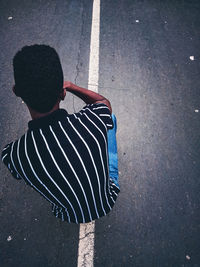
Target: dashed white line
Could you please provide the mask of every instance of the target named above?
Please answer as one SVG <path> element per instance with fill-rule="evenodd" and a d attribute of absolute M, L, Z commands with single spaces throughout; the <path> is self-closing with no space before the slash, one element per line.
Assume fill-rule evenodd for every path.
<path fill-rule="evenodd" d="M 92 21 L 91 28 L 90 51 L 89 65 L 88 84 L 88 89 L 98 92 L 99 70 L 99 44 L 100 22 L 100 0 L 94 0 L 93 2 Z M 85 266 L 90 267 L 94 267 L 93 259 L 94 261 L 94 242 L 95 222 L 93 221 L 86 224 L 80 224 L 79 236 L 78 257 L 77 267 L 83 267 Z"/>

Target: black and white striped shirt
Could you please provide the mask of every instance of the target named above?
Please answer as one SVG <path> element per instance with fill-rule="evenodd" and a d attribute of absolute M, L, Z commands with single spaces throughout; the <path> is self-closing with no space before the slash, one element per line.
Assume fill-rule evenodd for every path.
<path fill-rule="evenodd" d="M 107 140 L 107 130 L 113 127 L 113 124 L 110 112 L 106 105 L 100 103 L 98 104 L 86 105 L 80 112 L 73 114 L 68 114 L 66 110 L 62 109 L 57 110 L 49 115 L 29 122 L 29 129 L 20 139 L 7 145 L 3 150 L 2 155 L 2 160 L 16 179 L 24 179 L 24 181 L 38 192 L 52 204 L 52 210 L 55 216 L 65 221 L 76 223 L 83 223 L 91 221 L 107 214 L 113 207 L 119 192 L 118 188 L 109 178 L 108 163 Z"/>

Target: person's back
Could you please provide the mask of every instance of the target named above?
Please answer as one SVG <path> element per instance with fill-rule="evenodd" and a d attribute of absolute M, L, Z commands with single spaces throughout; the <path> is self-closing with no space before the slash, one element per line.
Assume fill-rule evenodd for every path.
<path fill-rule="evenodd" d="M 2 153 L 2 159 L 14 177 L 18 179 L 23 179 L 52 204 L 52 210 L 55 216 L 65 221 L 76 223 L 83 223 L 91 221 L 107 214 L 113 207 L 119 192 L 119 187 L 117 181 L 118 176 L 117 163 L 117 155 L 116 146 L 108 149 L 113 151 L 108 151 L 107 136 L 107 131 L 114 131 L 114 136 L 116 129 L 110 130 L 113 126 L 113 122 L 110 103 L 106 98 L 89 90 L 77 86 L 69 82 L 65 82 L 63 87 L 63 75 L 61 65 L 56 51 L 48 46 L 40 45 L 36 45 L 28 47 L 24 47 L 21 51 L 17 53 L 13 61 L 15 81 L 14 91 L 16 95 L 21 97 L 27 105 L 31 114 L 33 120 L 29 122 L 27 131 L 21 138 L 5 147 Z M 76 95 L 86 102 L 87 105 L 80 111 L 74 114 L 68 114 L 66 110 L 59 108 L 59 102 L 65 98 L 66 90 Z M 108 154 L 113 158 L 108 168 Z M 112 177 L 110 178 L 109 171 L 109 167 Z"/>

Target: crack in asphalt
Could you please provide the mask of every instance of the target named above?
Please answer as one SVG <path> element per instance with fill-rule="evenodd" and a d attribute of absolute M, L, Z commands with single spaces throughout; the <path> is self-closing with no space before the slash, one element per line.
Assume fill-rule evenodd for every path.
<path fill-rule="evenodd" d="M 88 266 L 87 261 L 87 257 L 89 254 L 89 252 L 88 252 L 84 254 L 83 265 L 81 266 L 86 267 Z"/>
<path fill-rule="evenodd" d="M 90 235 L 96 233 L 93 231 L 89 232 L 87 232 L 84 237 L 80 238 L 79 239 L 79 240 L 83 240 L 84 239 Z"/>

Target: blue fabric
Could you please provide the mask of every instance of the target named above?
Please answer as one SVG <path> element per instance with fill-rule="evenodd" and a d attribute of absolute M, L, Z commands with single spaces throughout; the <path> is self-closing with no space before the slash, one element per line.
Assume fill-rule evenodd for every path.
<path fill-rule="evenodd" d="M 114 114 L 112 114 L 112 118 L 114 126 L 113 129 L 108 130 L 107 137 L 108 135 L 108 150 L 109 168 L 109 172 L 110 178 L 115 184 L 119 189 L 118 178 L 119 178 L 118 171 L 118 162 L 117 145 L 116 137 L 117 127 L 117 120 Z"/>

